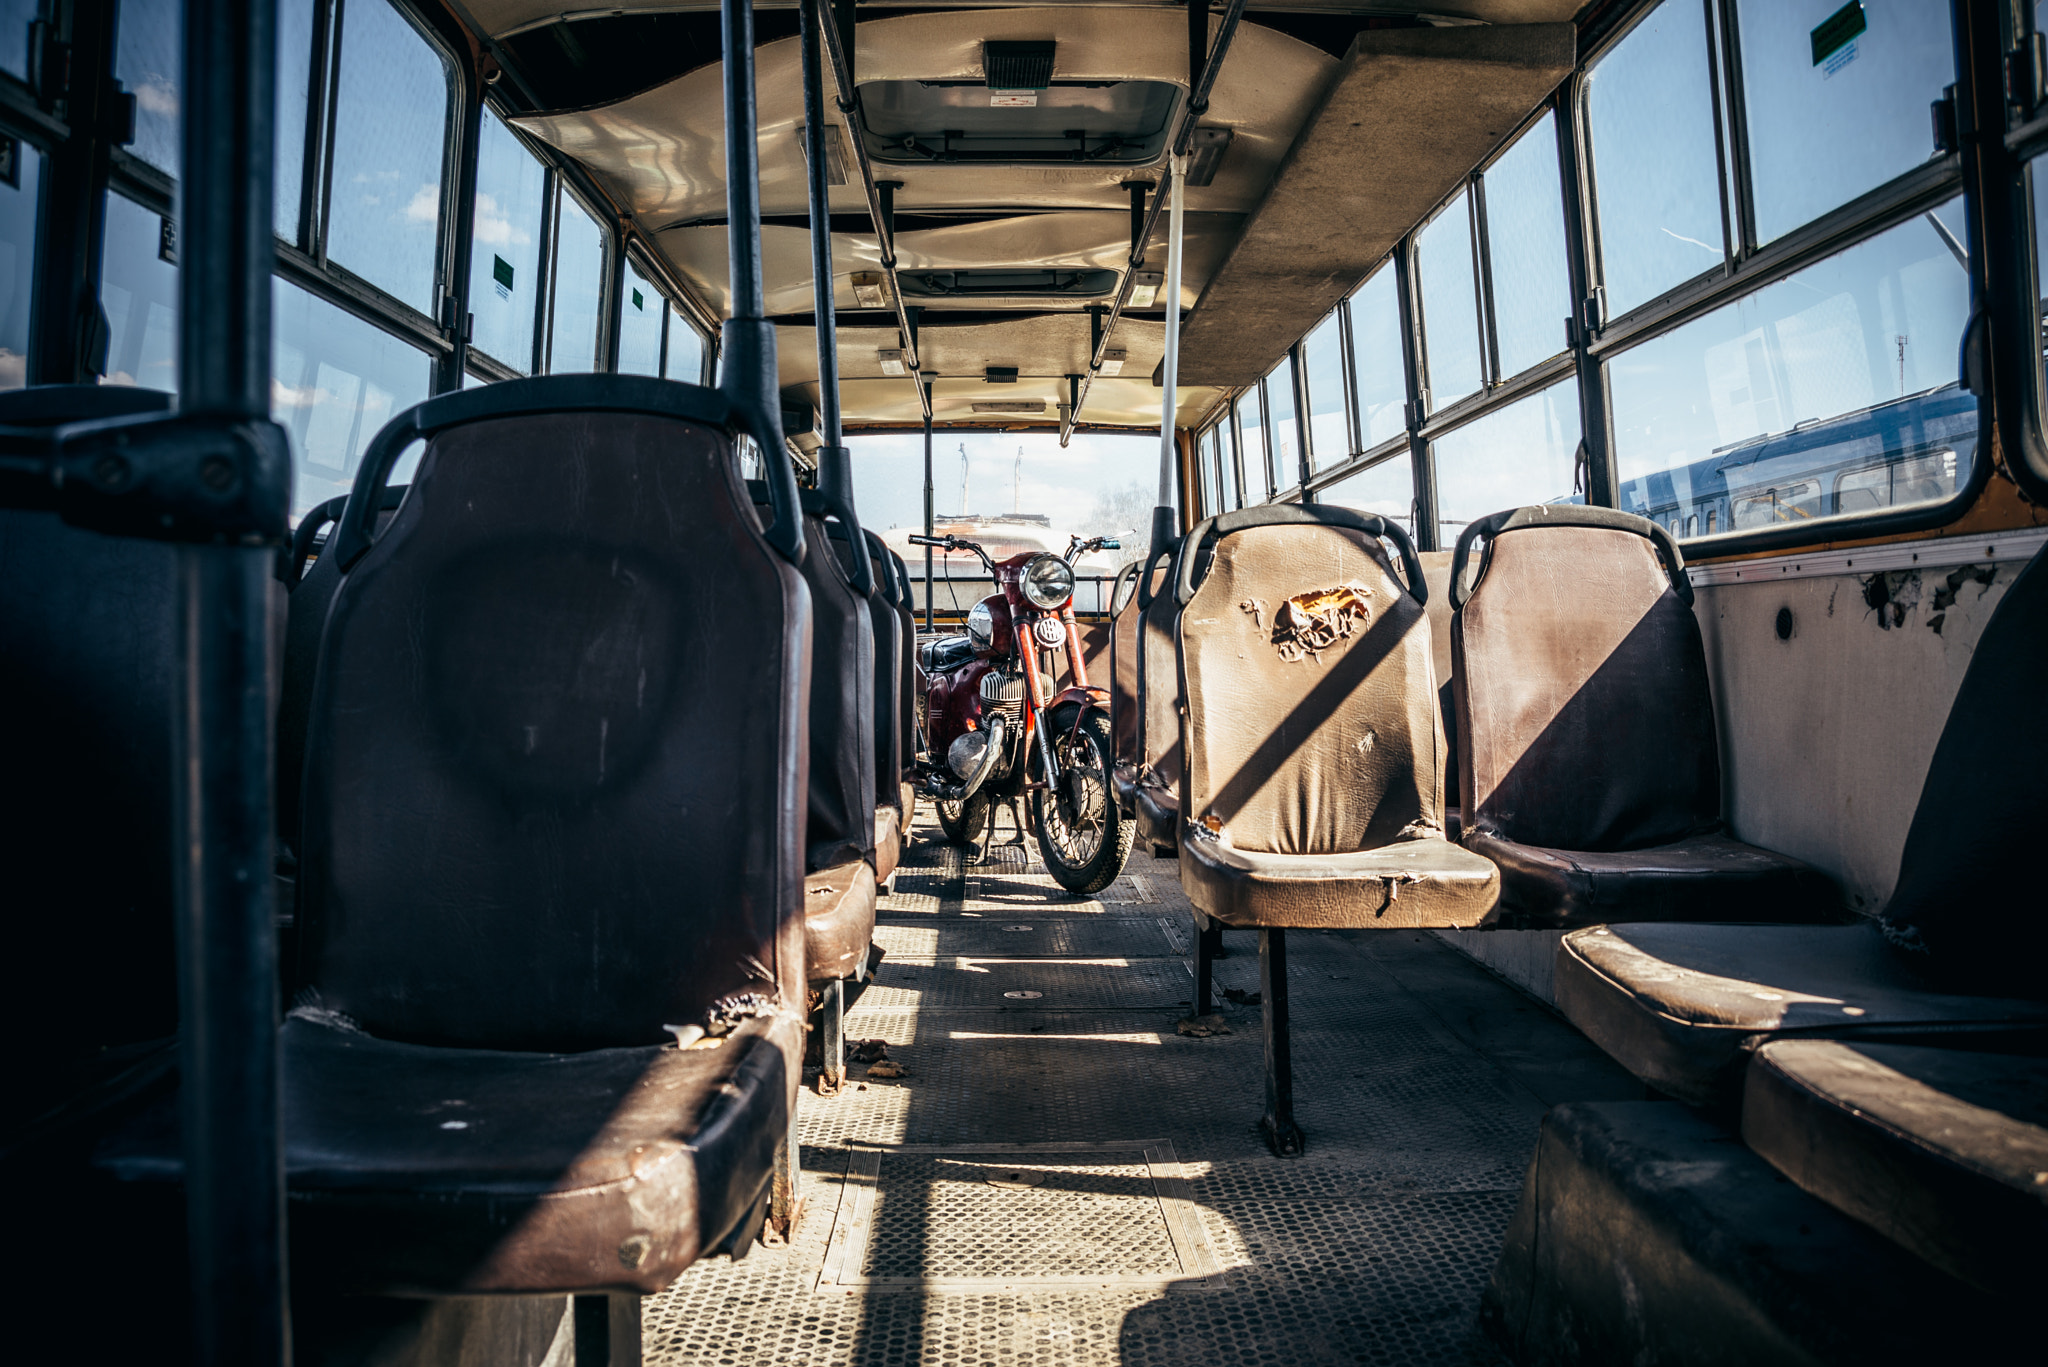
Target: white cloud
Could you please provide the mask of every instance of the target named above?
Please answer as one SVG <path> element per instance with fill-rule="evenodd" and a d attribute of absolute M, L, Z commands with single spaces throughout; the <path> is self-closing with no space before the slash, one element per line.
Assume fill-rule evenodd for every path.
<path fill-rule="evenodd" d="M 175 118 L 179 111 L 180 103 L 176 86 L 167 79 L 160 77 L 151 77 L 143 80 L 134 93 L 139 106 L 148 113 L 166 118 Z"/>
<path fill-rule="evenodd" d="M 317 386 L 292 387 L 274 378 L 272 384 L 272 411 L 305 408 L 311 408 L 321 403 L 331 401 L 336 397 L 332 392 Z"/>
<path fill-rule="evenodd" d="M 440 194 L 437 186 L 431 183 L 423 183 L 418 188 L 405 209 L 405 218 L 410 222 L 430 224 L 438 223 L 440 212 Z"/>
<path fill-rule="evenodd" d="M 474 233 L 476 243 L 495 247 L 528 245 L 532 239 L 527 229 L 513 225 L 495 198 L 487 193 L 479 192 L 476 197 Z"/>

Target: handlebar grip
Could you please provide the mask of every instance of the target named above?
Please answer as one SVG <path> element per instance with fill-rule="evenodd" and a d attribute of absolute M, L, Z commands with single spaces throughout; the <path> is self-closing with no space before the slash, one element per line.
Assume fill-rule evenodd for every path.
<path fill-rule="evenodd" d="M 910 544 L 933 546 L 942 546 L 946 544 L 945 539 L 922 536 L 913 534 L 906 538 Z"/>

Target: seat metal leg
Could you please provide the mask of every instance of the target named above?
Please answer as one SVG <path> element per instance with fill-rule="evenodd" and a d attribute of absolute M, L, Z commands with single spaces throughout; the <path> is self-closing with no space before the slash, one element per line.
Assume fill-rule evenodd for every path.
<path fill-rule="evenodd" d="M 1196 957 L 1196 985 L 1195 1016 L 1205 1016 L 1213 1013 L 1213 964 L 1222 945 L 1222 924 L 1196 913 L 1195 953 Z"/>
<path fill-rule="evenodd" d="M 1305 1135 L 1294 1121 L 1290 1023 L 1287 993 L 1285 930 L 1269 928 L 1260 930 L 1260 973 L 1263 1010 L 1266 1111 L 1259 1125 L 1276 1157 L 1299 1157 L 1305 1148 Z"/>
<path fill-rule="evenodd" d="M 800 1156 L 796 1127 L 796 1116 L 792 1113 L 785 1139 L 779 1148 L 771 1180 L 767 1215 L 761 1234 L 762 1245 L 772 1248 L 788 1247 L 802 1214 Z"/>
<path fill-rule="evenodd" d="M 580 1294 L 573 1298 L 575 1367 L 642 1367 L 641 1297 L 638 1293 Z"/>
<path fill-rule="evenodd" d="M 817 1087 L 820 1096 L 835 1096 L 842 1090 L 845 1082 L 845 983 L 835 978 L 824 990 L 821 1008 L 821 1064 Z"/>

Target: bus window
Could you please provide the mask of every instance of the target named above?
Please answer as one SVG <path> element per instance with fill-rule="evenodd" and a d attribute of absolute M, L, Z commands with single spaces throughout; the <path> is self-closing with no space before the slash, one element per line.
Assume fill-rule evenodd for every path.
<path fill-rule="evenodd" d="M 0 0 L 0 69 L 26 80 L 29 74 L 28 62 L 29 25 L 39 17 L 39 0 Z"/>
<path fill-rule="evenodd" d="M 546 176 L 543 166 L 489 109 L 483 110 L 478 153 L 469 306 L 473 321 L 472 346 L 522 375 L 532 366 L 540 274 L 539 239 L 546 207 Z"/>
<path fill-rule="evenodd" d="M 1401 524 L 1413 537 L 1417 531 L 1414 521 L 1413 464 L 1405 448 L 1369 467 L 1315 492 L 1315 503 L 1350 508 L 1378 515 Z"/>
<path fill-rule="evenodd" d="M 1845 514 L 1874 511 L 1894 506 L 1935 501 L 1948 497 L 1955 489 L 1958 474 L 1956 452 L 1950 448 L 1929 454 L 1870 466 L 1844 473 L 1836 481 L 1834 513 Z"/>
<path fill-rule="evenodd" d="M 1481 388 L 1483 377 L 1468 192 L 1460 192 L 1415 238 L 1417 268 L 1421 286 L 1424 347 L 1430 410 L 1439 410 Z"/>
<path fill-rule="evenodd" d="M 1397 274 L 1390 261 L 1383 264 L 1349 301 L 1360 449 L 1371 450 L 1405 432 L 1407 398 L 1399 305 L 1396 293 Z"/>
<path fill-rule="evenodd" d="M 1200 497 L 1199 505 L 1203 517 L 1215 516 L 1219 511 L 1220 480 L 1217 465 L 1216 430 L 1213 426 L 1198 436 L 1196 444 L 1196 466 Z"/>
<path fill-rule="evenodd" d="M 558 196 L 559 204 L 554 259 L 551 339 L 549 373 L 588 372 L 596 370 L 599 312 L 606 268 L 605 238 L 601 227 L 573 196 L 565 193 Z"/>
<path fill-rule="evenodd" d="M 1861 7 L 1867 28 L 1826 52 L 1816 52 L 1809 35 L 1840 6 L 1825 0 L 1790 5 L 1784 0 L 1737 0 L 1742 82 L 1757 243 L 1767 243 L 1926 161 L 1930 150 L 1927 109 L 1956 78 L 1949 6 L 1934 4 L 1869 4 Z"/>
<path fill-rule="evenodd" d="M 281 279 L 273 279 L 273 416 L 290 434 L 294 458 L 293 519 L 327 499 L 349 492 L 359 457 L 377 431 L 393 416 L 428 397 L 433 367 L 425 353 Z M 403 469 L 392 480 L 405 482 Z"/>
<path fill-rule="evenodd" d="M 1344 389 L 1344 359 L 1339 311 L 1333 311 L 1300 343 L 1304 385 L 1307 393 L 1309 449 L 1316 468 L 1330 467 L 1349 459 L 1353 450 Z"/>
<path fill-rule="evenodd" d="M 703 339 L 693 323 L 680 310 L 671 305 L 671 314 L 666 333 L 664 373 L 668 379 L 695 384 L 702 382 L 704 351 Z"/>
<path fill-rule="evenodd" d="M 277 0 L 276 124 L 273 187 L 273 231 L 284 241 L 302 247 L 300 229 L 306 153 L 306 122 L 310 100 L 316 0 Z"/>
<path fill-rule="evenodd" d="M 1219 511 L 1229 511 L 1243 506 L 1243 501 L 1239 487 L 1238 466 L 1230 410 L 1226 410 L 1215 426 L 1214 432 L 1217 445 L 1219 476 L 1220 480 Z"/>
<path fill-rule="evenodd" d="M 102 262 L 101 301 L 109 322 L 109 346 L 103 382 L 176 391 L 176 360 L 178 279 L 176 267 L 164 259 L 164 220 L 159 215 L 116 193 L 107 195 Z"/>
<path fill-rule="evenodd" d="M 667 309 L 666 300 L 643 275 L 637 263 L 628 256 L 619 306 L 618 373 L 659 376 L 662 356 L 662 328 Z"/>
<path fill-rule="evenodd" d="M 155 0 L 124 0 L 118 11 L 114 76 L 135 98 L 135 135 L 127 151 L 174 177 L 179 173 L 181 129 L 179 117 L 183 6 Z"/>
<path fill-rule="evenodd" d="M 1836 470 L 1860 469 L 1943 446 L 1973 458 L 1978 422 L 1976 399 L 1958 385 L 1957 357 L 1970 294 L 1961 255 L 1962 202 L 1953 200 L 1607 361 L 1623 509 L 1661 518 L 1667 505 L 1680 512 L 1733 494 L 1730 531 L 1766 527 L 1830 515 L 1821 495 Z M 1959 472 L 1897 485 L 1920 503 L 1953 495 Z"/>
<path fill-rule="evenodd" d="M 1299 436 L 1292 376 L 1292 356 L 1282 361 L 1266 378 L 1264 383 L 1270 460 L 1269 485 L 1275 492 L 1295 486 L 1300 480 Z"/>
<path fill-rule="evenodd" d="M 2044 238 L 2048 238 L 2048 185 L 2043 178 L 2045 158 L 2036 157 L 2027 167 L 2027 178 L 2032 205 L 2033 247 L 2033 291 L 2036 302 L 2035 318 L 2042 331 L 2037 333 L 2035 352 L 2037 362 L 2043 366 L 2043 381 L 2037 384 L 2039 396 L 2048 396 L 2048 292 L 2043 291 L 2044 269 Z M 2037 413 L 2037 420 L 2046 431 L 2048 426 Z"/>
<path fill-rule="evenodd" d="M 439 236 L 446 129 L 452 94 L 448 68 L 438 52 L 385 0 L 353 0 L 343 9 L 326 255 L 431 318 L 437 313 Z"/>
<path fill-rule="evenodd" d="M 12 182 L 0 181 L 0 390 L 20 388 L 25 384 L 34 276 L 37 213 L 43 156 L 39 150 L 17 139 L 15 143 L 16 173 Z M 0 16 L 0 23 L 12 22 Z"/>
<path fill-rule="evenodd" d="M 1244 393 L 1236 403 L 1243 453 L 1242 470 L 1246 482 L 1245 503 L 1253 503 L 1269 497 L 1275 491 L 1271 479 L 1271 466 L 1267 456 L 1263 420 L 1262 386 L 1255 385 Z M 1255 493 L 1257 482 L 1263 480 L 1265 485 L 1263 492 Z"/>
<path fill-rule="evenodd" d="M 1449 432 L 1432 443 L 1438 486 L 1439 516 L 1445 545 L 1468 523 L 1495 511 L 1544 503 L 1581 501 L 1574 491 L 1574 456 L 1581 435 L 1576 383 L 1568 379 Z"/>
<path fill-rule="evenodd" d="M 1482 176 L 1494 326 L 1501 378 L 1512 376 L 1567 349 L 1565 323 L 1572 313 L 1556 133 L 1553 119 L 1546 115 L 1534 124 Z"/>
<path fill-rule="evenodd" d="M 1585 118 L 1591 151 L 1598 246 L 1607 317 L 1614 317 L 1723 262 L 1724 254 L 1710 69 L 1703 7 L 1692 0 L 1665 0 L 1586 72 Z"/>
<path fill-rule="evenodd" d="M 1732 522 L 1735 530 L 1761 529 L 1822 516 L 1820 485 L 1813 480 L 1738 492 L 1734 497 Z"/>

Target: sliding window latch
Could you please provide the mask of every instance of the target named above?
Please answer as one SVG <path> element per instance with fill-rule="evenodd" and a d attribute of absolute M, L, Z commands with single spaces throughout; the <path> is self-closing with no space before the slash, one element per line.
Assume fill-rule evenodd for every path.
<path fill-rule="evenodd" d="M 280 546 L 289 540 L 291 461 L 285 430 L 269 420 L 194 413 L 139 415 L 46 428 L 0 427 L 0 507 L 55 509 L 67 523 L 107 533 L 174 542 Z"/>
<path fill-rule="evenodd" d="M 1937 155 L 1950 155 L 1961 149 L 1957 123 L 1956 88 L 1951 85 L 1946 87 L 1941 97 L 1933 101 L 1930 106 L 1931 129 L 1933 149 Z"/>
<path fill-rule="evenodd" d="M 2005 98 L 2008 105 L 2018 110 L 2022 116 L 2030 116 L 2043 99 L 2044 70 L 2048 70 L 2048 35 L 2035 33 L 2029 35 L 2016 47 L 2006 54 L 2004 65 Z"/>

